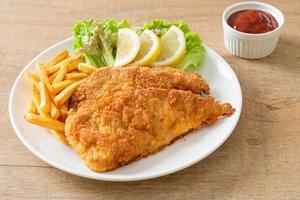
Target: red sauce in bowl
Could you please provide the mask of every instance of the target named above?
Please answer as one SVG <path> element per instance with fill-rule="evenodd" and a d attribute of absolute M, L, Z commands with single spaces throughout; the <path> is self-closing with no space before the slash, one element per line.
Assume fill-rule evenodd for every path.
<path fill-rule="evenodd" d="M 277 28 L 278 27 L 278 23 L 274 17 L 271 14 L 264 11 L 258 10 L 243 10 L 234 13 L 228 18 L 227 23 L 234 29 L 241 32 L 248 33 L 256 34 L 269 32 Z"/>

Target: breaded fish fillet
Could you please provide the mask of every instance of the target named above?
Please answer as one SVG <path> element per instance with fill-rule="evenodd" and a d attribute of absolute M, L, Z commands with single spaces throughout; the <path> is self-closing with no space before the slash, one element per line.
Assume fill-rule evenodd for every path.
<path fill-rule="evenodd" d="M 165 67 L 163 68 L 155 68 L 141 67 L 136 66 L 132 67 L 127 67 L 119 68 L 107 67 L 98 69 L 95 73 L 91 74 L 87 81 L 86 81 L 73 93 L 71 101 L 71 107 L 76 108 L 78 104 L 84 101 L 100 97 L 106 93 L 113 94 L 118 91 L 121 90 L 133 88 L 152 88 L 175 89 L 188 90 L 192 92 L 197 94 L 202 93 L 209 94 L 209 87 L 205 81 L 201 76 L 196 73 L 188 73 L 178 69 Z"/>
<path fill-rule="evenodd" d="M 229 103 L 221 104 L 210 97 L 202 97 L 189 91 L 170 89 L 150 88 L 127 89 L 119 92 L 114 96 L 108 93 L 93 100 L 84 101 L 76 110 L 70 110 L 66 123 L 66 135 L 71 147 L 75 150 L 90 168 L 100 172 L 112 170 L 116 168 L 153 153 L 157 152 L 177 138 L 184 135 L 193 129 L 198 129 L 205 125 L 211 125 L 222 116 L 229 116 L 233 114 L 234 110 Z M 194 89 L 190 87 L 181 86 L 199 92 L 200 88 Z M 101 88 L 101 83 L 95 84 Z"/>

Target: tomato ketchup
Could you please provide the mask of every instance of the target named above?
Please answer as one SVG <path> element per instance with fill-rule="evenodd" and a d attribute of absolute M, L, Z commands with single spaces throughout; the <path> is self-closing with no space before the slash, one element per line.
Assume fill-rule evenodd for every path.
<path fill-rule="evenodd" d="M 274 17 L 271 14 L 264 11 L 258 10 L 242 10 L 234 13 L 228 18 L 227 23 L 234 29 L 241 32 L 248 33 L 256 34 L 269 32 L 277 28 L 278 27 L 278 23 Z"/>

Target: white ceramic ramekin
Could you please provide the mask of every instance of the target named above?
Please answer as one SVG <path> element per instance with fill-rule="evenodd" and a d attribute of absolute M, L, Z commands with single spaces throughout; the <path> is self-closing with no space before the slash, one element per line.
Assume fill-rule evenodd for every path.
<path fill-rule="evenodd" d="M 226 8 L 223 14 L 222 19 L 223 28 L 224 36 L 224 41 L 226 49 L 232 54 L 243 58 L 252 59 L 256 59 L 265 57 L 271 54 L 275 49 L 277 45 L 281 30 L 283 26 L 284 22 L 284 17 L 281 11 L 271 5 L 259 2 L 242 2 L 230 6 Z M 245 33 L 238 31 L 229 26 L 227 22 L 229 16 L 238 11 L 246 10 L 251 9 L 261 10 L 272 14 L 278 23 L 278 27 L 274 30 L 266 33 L 257 34 L 253 34 Z"/>

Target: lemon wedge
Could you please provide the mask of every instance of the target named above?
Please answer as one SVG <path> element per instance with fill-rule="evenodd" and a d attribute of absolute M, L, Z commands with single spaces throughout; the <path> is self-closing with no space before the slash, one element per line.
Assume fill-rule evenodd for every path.
<path fill-rule="evenodd" d="M 126 65 L 134 60 L 138 53 L 141 45 L 141 41 L 139 36 L 137 33 L 130 29 L 125 28 L 123 29 L 119 29 L 118 33 L 117 42 L 117 49 L 116 58 L 114 64 L 115 67 L 118 67 Z"/>
<path fill-rule="evenodd" d="M 151 65 L 158 57 L 161 51 L 161 46 L 159 38 L 156 35 L 153 31 L 149 30 L 145 30 L 141 35 L 140 37 L 141 39 L 141 46 L 139 51 L 137 55 L 133 64 L 134 65 Z"/>
<path fill-rule="evenodd" d="M 167 32 L 161 37 L 161 43 L 162 47 L 161 52 L 157 59 L 153 64 L 153 66 L 157 67 L 168 66 L 174 66 L 181 61 L 184 56 L 186 52 L 186 46 L 184 34 L 181 30 L 181 29 L 175 26 L 171 26 Z"/>

